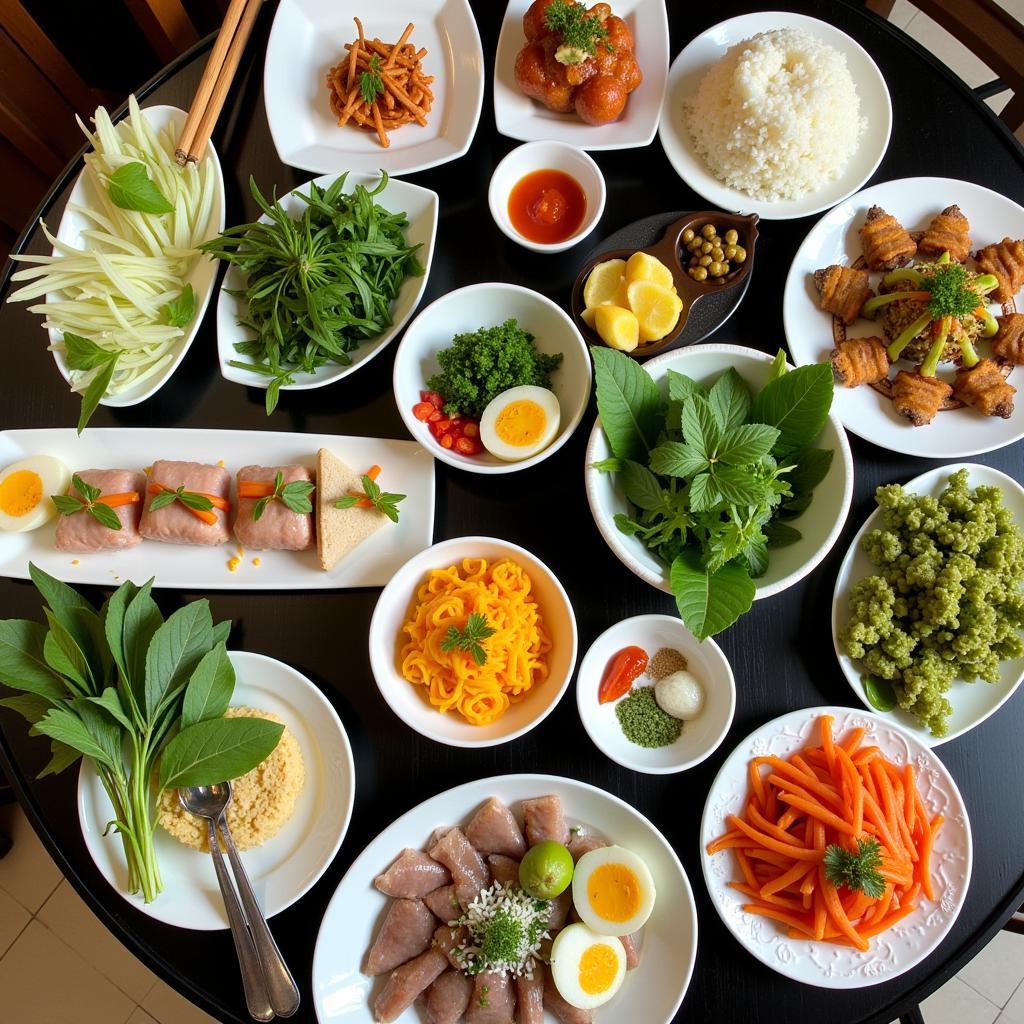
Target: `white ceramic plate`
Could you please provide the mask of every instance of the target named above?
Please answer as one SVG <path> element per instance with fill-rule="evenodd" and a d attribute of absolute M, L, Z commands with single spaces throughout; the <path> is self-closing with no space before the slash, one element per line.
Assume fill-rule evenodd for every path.
<path fill-rule="evenodd" d="M 676 58 L 670 70 L 659 134 L 667 157 L 683 181 L 712 204 L 730 211 L 759 214 L 762 219 L 789 219 L 807 216 L 829 208 L 861 188 L 876 170 L 887 149 L 892 125 L 892 106 L 882 73 L 866 51 L 850 37 L 826 22 L 796 13 L 769 11 L 739 16 L 715 25 L 691 41 Z M 763 201 L 730 187 L 714 177 L 695 149 L 683 117 L 683 102 L 695 97 L 705 73 L 735 44 L 763 32 L 786 28 L 800 28 L 844 54 L 860 100 L 862 116 L 869 121 L 858 147 L 839 178 L 795 200 Z"/>
<path fill-rule="evenodd" d="M 656 906 L 642 933 L 640 965 L 627 975 L 620 992 L 598 1012 L 600 1024 L 661 1024 L 672 1020 L 682 1001 L 692 974 L 697 948 L 697 917 L 691 888 L 683 868 L 671 846 L 652 823 L 619 798 L 587 784 L 560 777 L 527 774 L 503 776 L 468 783 L 427 800 L 399 818 L 381 834 L 358 857 L 340 883 L 322 920 L 314 956 L 312 978 L 314 1004 L 319 1024 L 372 1024 L 371 1002 L 385 979 L 371 979 L 360 972 L 367 951 L 389 899 L 372 887 L 372 880 L 406 847 L 421 848 L 435 826 L 466 822 L 481 802 L 496 795 L 518 815 L 520 800 L 552 793 L 561 797 L 568 823 L 585 827 L 639 854 L 650 868 L 657 892 Z M 414 1007 L 398 1018 L 404 1024 L 421 1020 Z M 544 1021 L 554 1024 L 555 1018 L 548 1012 Z"/>
<path fill-rule="evenodd" d="M 590 397 L 591 363 L 586 344 L 569 315 L 548 297 L 519 285 L 499 282 L 485 282 L 450 291 L 426 307 L 410 325 L 399 346 L 393 367 L 394 398 L 407 429 L 429 454 L 457 468 L 484 475 L 513 473 L 530 468 L 550 457 L 566 443 L 580 423 Z M 516 319 L 520 327 L 533 335 L 537 351 L 548 354 L 563 353 L 563 363 L 551 373 L 551 389 L 559 399 L 561 428 L 549 447 L 519 462 L 505 462 L 485 451 L 470 457 L 442 447 L 424 422 L 417 420 L 412 411 L 431 376 L 439 371 L 437 351 L 450 347 L 455 335 L 501 324 L 510 317 Z"/>
<path fill-rule="evenodd" d="M 526 42 L 523 30 L 523 17 L 533 0 L 509 0 L 498 41 L 494 71 L 494 111 L 496 128 L 502 135 L 523 141 L 558 140 L 591 151 L 645 147 L 652 141 L 657 130 L 668 73 L 668 51 L 669 35 L 665 0 L 614 0 L 611 11 L 626 22 L 633 35 L 637 60 L 643 75 L 643 83 L 629 95 L 625 109 L 618 120 L 604 125 L 589 125 L 573 114 L 561 114 L 549 110 L 520 91 L 515 80 L 516 56 Z"/>
<path fill-rule="evenodd" d="M 1024 208 L 996 192 L 970 182 L 931 177 L 897 179 L 864 189 L 832 210 L 814 226 L 798 250 L 786 281 L 783 303 L 784 326 L 791 357 L 796 364 L 826 361 L 833 346 L 832 315 L 820 309 L 819 297 L 813 283 L 813 271 L 836 263 L 848 265 L 863 253 L 858 234 L 868 209 L 876 203 L 898 218 L 909 231 L 926 228 L 932 217 L 947 205 L 958 204 L 969 219 L 974 248 L 1000 241 L 1003 237 L 1024 238 Z M 1024 437 L 1024 409 L 1019 405 L 1009 418 L 987 417 L 969 408 L 941 411 L 930 424 L 917 428 L 895 412 L 891 401 L 867 386 L 846 389 L 837 385 L 833 408 L 847 429 L 874 444 L 899 453 L 931 458 L 965 458 L 1003 447 Z M 847 329 L 848 338 L 879 333 L 875 322 L 861 318 Z M 950 381 L 952 377 L 948 364 L 940 367 L 939 376 Z M 1020 372 L 1013 372 L 1009 382 L 1021 388 Z M 987 354 L 988 346 L 983 340 L 980 354 Z M 880 275 L 872 275 L 872 283 L 876 285 Z"/>
<path fill-rule="evenodd" d="M 767 573 L 756 581 L 755 601 L 777 594 L 799 581 L 818 565 L 837 540 L 847 517 L 852 496 L 854 469 L 848 440 L 833 409 L 816 444 L 835 452 L 826 478 L 815 488 L 813 502 L 800 517 L 785 521 L 801 532 L 802 540 L 789 546 L 771 549 Z M 615 482 L 615 475 L 596 471 L 591 465 L 612 455 L 599 418 L 595 421 L 585 456 L 585 482 L 590 510 L 600 533 L 617 558 L 640 579 L 667 593 L 671 593 L 664 564 L 636 538 L 623 534 L 614 523 L 615 513 L 630 514 L 631 507 Z M 642 365 L 666 394 L 669 368 L 701 382 L 710 382 L 733 366 L 755 392 L 764 384 L 773 357 L 749 348 L 727 344 L 701 344 L 656 356 Z"/>
<path fill-rule="evenodd" d="M 302 390 L 318 388 L 342 379 L 355 372 L 386 347 L 401 331 L 415 310 L 425 290 L 433 258 L 439 200 L 433 191 L 392 178 L 383 191 L 374 197 L 375 202 L 392 212 L 405 211 L 409 225 L 405 230 L 407 244 L 420 244 L 418 256 L 424 269 L 423 275 L 406 277 L 392 306 L 392 325 L 377 337 L 364 342 L 350 354 L 352 362 L 346 366 L 335 362 L 327 362 L 314 373 L 294 372 L 295 383 L 283 385 L 282 390 Z M 231 294 L 233 290 L 245 290 L 245 277 L 235 265 L 229 265 L 219 295 L 217 309 L 218 356 L 222 376 L 227 380 L 250 387 L 266 389 L 270 378 L 257 372 L 230 365 L 231 360 L 249 361 L 235 350 L 235 344 L 252 338 L 252 332 L 237 322 L 248 314 L 244 297 Z M 297 193 L 309 193 L 310 183 L 325 188 L 337 180 L 338 174 L 328 174 L 303 185 L 280 200 L 288 215 L 297 217 L 306 206 Z M 346 181 L 346 191 L 352 191 L 357 183 L 371 190 L 379 183 L 380 174 L 350 173 Z M 264 215 L 259 219 L 265 222 L 268 218 Z"/>
<path fill-rule="evenodd" d="M 199 329 L 212 296 L 219 266 L 217 262 L 200 255 L 186 281 L 192 285 L 196 303 L 196 313 L 186 333 L 176 344 L 173 358 L 161 373 L 138 384 L 115 396 L 104 397 L 99 404 L 110 407 L 127 407 L 141 403 L 158 391 L 174 373 L 190 347 Z M 210 141 L 206 157 L 212 162 L 214 193 L 210 230 L 205 240 L 216 238 L 225 228 L 225 203 L 223 174 L 216 150 Z M 58 240 L 77 247 L 81 245 L 81 231 L 93 226 L 80 212 L 66 208 L 56 234 Z M 157 132 L 171 124 L 182 126 L 187 113 L 173 106 L 159 105 L 143 109 L 142 113 Z M 93 208 L 97 203 L 93 188 L 86 180 L 83 172 L 76 180 L 67 202 Z M 70 384 L 70 374 L 62 350 L 52 350 L 55 362 L 64 379 Z M 51 346 L 62 343 L 62 334 L 51 328 L 48 332 Z M 47 293 L 46 302 L 56 301 L 60 293 Z"/>
<path fill-rule="evenodd" d="M 170 544 L 146 540 L 128 550 L 76 555 L 59 551 L 55 545 L 55 522 L 25 533 L 0 533 L 0 575 L 27 579 L 29 561 L 68 583 L 112 586 L 126 578 L 140 583 L 155 576 L 155 586 L 190 589 L 307 590 L 383 586 L 398 567 L 432 541 L 434 498 L 433 460 L 413 442 L 360 437 L 252 431 L 145 428 L 88 429 L 79 438 L 73 428 L 3 431 L 0 435 L 0 467 L 34 454 L 50 454 L 64 461 L 73 472 L 86 468 L 142 469 L 160 458 L 224 463 L 233 480 L 239 468 L 249 464 L 276 465 L 301 464 L 315 469 L 317 449 L 328 448 L 359 472 L 375 463 L 383 466 L 382 484 L 408 496 L 401 506 L 399 524 L 386 524 L 329 572 L 321 571 L 315 551 L 248 551 L 235 572 L 229 570 L 228 561 L 239 553 L 235 542 L 209 547 Z"/>
<path fill-rule="evenodd" d="M 610 759 L 630 769 L 650 774 L 669 774 L 679 772 L 699 764 L 718 748 L 731 727 L 736 701 L 735 680 L 728 660 L 712 638 L 699 643 L 677 617 L 651 614 L 633 617 L 614 624 L 595 640 L 581 662 L 576 689 L 580 718 L 592 741 Z M 702 683 L 705 695 L 704 709 L 696 719 L 683 723 L 682 732 L 674 743 L 659 748 L 644 748 L 626 739 L 616 715 L 616 702 L 598 703 L 598 688 L 609 664 L 619 650 L 632 645 L 641 647 L 652 658 L 660 648 L 674 648 L 686 657 L 689 671 Z M 642 677 L 635 685 L 645 685 L 650 681 Z"/>
<path fill-rule="evenodd" d="M 871 713 L 840 707 L 819 707 L 790 712 L 760 727 L 738 745 L 722 766 L 708 794 L 701 824 L 700 855 L 705 879 L 712 901 L 726 926 L 743 947 L 766 966 L 795 981 L 835 990 L 861 988 L 883 983 L 911 969 L 933 952 L 951 929 L 963 905 L 971 877 L 973 853 L 971 830 L 967 811 L 955 782 L 937 755 L 890 721 Z M 740 812 L 747 796 L 749 759 L 770 754 L 784 757 L 803 746 L 816 730 L 818 715 L 832 714 L 837 737 L 861 725 L 867 729 L 865 743 L 877 744 L 896 764 L 913 762 L 922 799 L 931 816 L 941 812 L 945 819 L 936 838 L 932 862 L 932 877 L 937 898 L 934 903 L 921 898 L 915 910 L 892 928 L 871 940 L 871 949 L 864 954 L 848 946 L 787 939 L 784 928 L 767 919 L 743 912 L 744 896 L 727 885 L 735 876 L 735 859 L 728 850 L 709 856 L 704 848 L 724 831 L 725 816 Z"/>
<path fill-rule="evenodd" d="M 336 711 L 314 684 L 290 666 L 262 655 L 234 651 L 229 654 L 237 676 L 232 706 L 252 706 L 276 714 L 294 735 L 301 749 L 306 777 L 292 816 L 277 835 L 258 848 L 240 852 L 260 906 L 268 918 L 291 906 L 313 886 L 335 858 L 348 827 L 354 802 L 355 770 L 348 738 Z M 171 838 L 162 828 L 156 828 L 155 846 L 165 891 L 151 904 L 127 893 L 127 868 L 119 835 L 102 835 L 112 815 L 111 805 L 92 763 L 83 761 L 78 784 L 78 812 L 85 844 L 97 868 L 118 894 L 139 911 L 168 925 L 199 930 L 215 930 L 229 928 L 211 857 Z"/>
<path fill-rule="evenodd" d="M 468 0 L 391 0 L 366 7 L 352 0 L 283 0 L 277 10 L 268 43 L 264 71 L 264 98 L 270 130 L 279 157 L 284 163 L 321 174 L 348 170 L 372 173 L 380 167 L 396 175 L 414 173 L 464 156 L 473 139 L 481 110 L 484 86 L 484 60 L 478 31 Z M 360 17 L 366 37 L 396 43 L 410 21 L 416 25 L 410 41 L 429 52 L 423 61 L 424 74 L 433 75 L 434 102 L 425 128 L 413 122 L 390 134 L 390 146 L 382 149 L 375 134 L 338 124 L 329 104 L 326 74 L 348 55 L 343 46 L 358 36 L 353 17 Z"/>
<path fill-rule="evenodd" d="M 947 695 L 954 710 L 949 720 L 949 733 L 943 737 L 936 737 L 910 713 L 897 708 L 886 715 L 925 746 L 934 747 L 960 736 L 979 725 L 998 710 L 1013 694 L 1024 678 L 1024 659 L 1018 658 L 1000 662 L 1000 677 L 997 683 L 955 681 Z M 839 664 L 857 698 L 867 707 L 871 706 L 866 697 L 862 679 L 868 673 L 842 650 L 838 639 L 849 618 L 849 595 L 856 582 L 877 572 L 876 568 L 861 548 L 861 541 L 870 530 L 883 527 L 882 512 L 876 508 L 855 536 L 839 570 L 832 605 L 832 636 Z M 969 469 L 969 485 L 972 489 L 981 485 L 997 487 L 1002 490 L 1005 504 L 1018 524 L 1024 525 L 1024 488 L 1009 476 L 984 465 L 957 463 L 930 470 L 903 485 L 907 492 L 937 497 L 945 488 L 951 475 L 961 468 Z"/>
<path fill-rule="evenodd" d="M 412 729 L 437 742 L 460 747 L 484 747 L 510 742 L 534 728 L 552 711 L 566 691 L 576 662 L 577 628 L 571 603 L 555 572 L 528 551 L 507 541 L 485 537 L 462 537 L 445 540 L 416 554 L 394 574 L 379 597 L 369 628 L 369 652 L 371 668 L 385 704 Z M 430 570 L 461 564 L 464 558 L 511 559 L 528 571 L 532 592 L 553 645 L 548 655 L 549 676 L 518 702 L 512 704 L 498 719 L 487 725 L 471 725 L 456 711 L 442 713 L 427 700 L 421 687 L 408 682 L 400 672 L 401 631 L 417 591 Z"/>

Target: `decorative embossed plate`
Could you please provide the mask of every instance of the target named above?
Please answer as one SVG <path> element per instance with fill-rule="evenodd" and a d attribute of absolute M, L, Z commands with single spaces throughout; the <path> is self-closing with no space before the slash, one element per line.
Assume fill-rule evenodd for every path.
<path fill-rule="evenodd" d="M 723 764 L 708 794 L 701 825 L 701 859 L 706 885 L 720 917 L 739 942 L 764 965 L 793 980 L 831 989 L 851 989 L 879 984 L 906 972 L 932 953 L 951 929 L 963 905 L 972 872 L 972 838 L 967 812 L 955 781 L 937 756 L 916 738 L 875 713 L 840 707 L 817 707 L 792 712 L 766 723 L 741 742 Z M 921 900 L 913 913 L 872 940 L 868 953 L 829 943 L 787 939 L 781 925 L 742 911 L 743 895 L 728 887 L 735 873 L 735 860 L 728 850 L 708 857 L 704 847 L 723 832 L 726 815 L 739 812 L 747 793 L 747 766 L 751 757 L 769 754 L 784 757 L 807 743 L 821 714 L 832 714 L 837 737 L 860 725 L 868 730 L 864 742 L 878 745 L 896 764 L 914 763 L 922 799 L 930 814 L 943 813 L 945 820 L 936 837 L 932 873 L 937 900 Z"/>

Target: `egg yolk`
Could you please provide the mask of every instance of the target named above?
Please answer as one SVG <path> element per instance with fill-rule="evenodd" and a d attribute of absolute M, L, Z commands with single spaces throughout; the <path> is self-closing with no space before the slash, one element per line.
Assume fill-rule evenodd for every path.
<path fill-rule="evenodd" d="M 606 992 L 614 982 L 618 972 L 618 960 L 612 947 L 606 944 L 597 944 L 587 948 L 580 957 L 578 977 L 580 987 L 587 995 L 596 995 Z"/>
<path fill-rule="evenodd" d="M 12 517 L 24 516 L 33 510 L 42 500 L 42 481 L 38 474 L 29 470 L 18 470 L 0 481 L 0 510 Z"/>
<path fill-rule="evenodd" d="M 626 865 L 612 863 L 601 865 L 593 870 L 588 880 L 587 893 L 589 903 L 596 913 L 604 920 L 615 922 L 626 922 L 637 913 L 641 904 L 641 887 L 635 874 Z"/>
<path fill-rule="evenodd" d="M 494 425 L 495 433 L 502 441 L 512 446 L 523 447 L 535 444 L 543 433 L 547 418 L 544 410 L 538 403 L 528 400 L 520 400 L 509 403 L 499 414 Z"/>

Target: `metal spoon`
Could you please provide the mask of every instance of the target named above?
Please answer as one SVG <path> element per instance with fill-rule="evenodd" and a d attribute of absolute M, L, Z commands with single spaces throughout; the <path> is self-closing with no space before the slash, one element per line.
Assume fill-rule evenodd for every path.
<path fill-rule="evenodd" d="M 207 787 L 197 787 L 179 791 L 179 798 L 186 809 L 207 818 L 212 827 L 211 818 L 220 826 L 253 942 L 266 991 L 273 1011 L 281 1017 L 291 1017 L 300 1005 L 300 993 L 268 927 L 230 833 L 225 814 L 231 795 L 230 782 L 225 782 Z M 193 804 L 203 807 L 201 811 L 193 810 Z M 223 871 L 218 849 L 217 861 Z"/>
<path fill-rule="evenodd" d="M 224 862 L 217 836 L 216 822 L 226 803 L 219 793 L 214 794 L 210 787 L 189 787 L 178 791 L 179 802 L 186 811 L 206 819 L 210 851 L 214 861 L 217 878 L 224 902 L 240 968 L 246 1003 L 250 1014 L 256 1021 L 272 1021 L 275 1016 L 266 988 L 258 954 L 229 874 Z"/>

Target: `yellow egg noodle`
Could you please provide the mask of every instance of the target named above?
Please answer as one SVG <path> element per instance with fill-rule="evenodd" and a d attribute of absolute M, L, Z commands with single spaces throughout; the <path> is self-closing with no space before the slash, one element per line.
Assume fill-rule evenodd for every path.
<path fill-rule="evenodd" d="M 547 654 L 552 646 L 536 601 L 531 594 L 531 580 L 524 568 L 506 558 L 489 565 L 486 560 L 467 558 L 458 566 L 432 570 L 419 587 L 409 617 L 402 629 L 401 670 L 406 681 L 426 687 L 429 702 L 443 712 L 455 709 L 471 724 L 482 725 L 492 722 L 548 676 Z M 457 648 L 447 652 L 440 648 L 450 626 L 462 629 L 471 613 L 483 614 L 494 633 L 483 643 L 488 655 L 485 664 L 478 666 L 471 653 Z"/>

